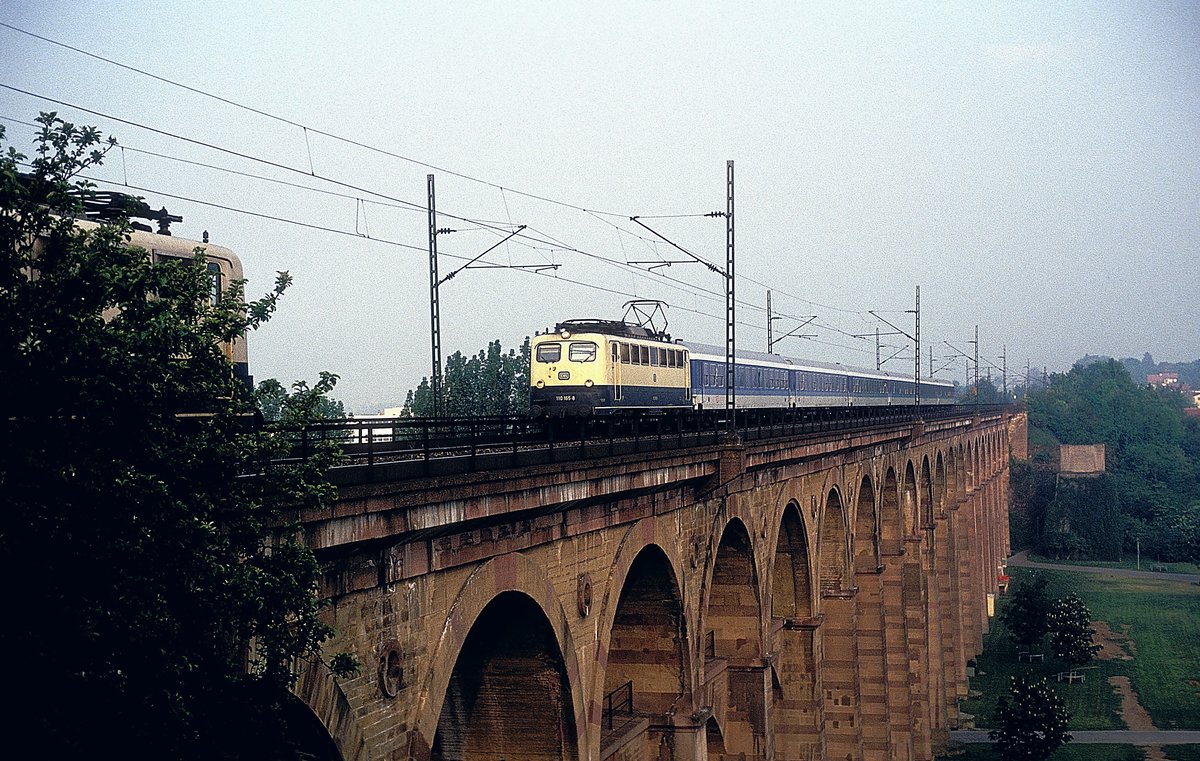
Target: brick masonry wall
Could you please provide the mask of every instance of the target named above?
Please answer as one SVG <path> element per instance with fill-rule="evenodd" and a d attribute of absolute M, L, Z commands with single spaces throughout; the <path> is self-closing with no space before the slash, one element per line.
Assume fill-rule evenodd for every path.
<path fill-rule="evenodd" d="M 1007 462 L 1013 417 L 996 416 L 876 430 L 840 437 L 740 444 L 687 457 L 648 455 L 578 470 L 533 471 L 454 484 L 374 485 L 347 491 L 332 516 L 303 515 L 326 571 L 327 616 L 338 632 L 328 649 L 353 651 L 365 665 L 361 676 L 338 681 L 316 666 L 302 677 L 297 691 L 327 728 L 346 759 L 429 759 L 461 749 L 505 744 L 505 758 L 599 758 L 698 759 L 707 755 L 706 725 L 719 725 L 728 758 L 799 759 L 830 757 L 931 759 L 938 729 L 954 726 L 956 700 L 965 693 L 965 661 L 978 652 L 986 622 L 986 593 L 996 591 L 996 570 L 1007 549 Z M 468 641 L 474 625 L 507 599 L 539 646 L 503 646 L 485 663 Z M 452 720 L 442 715 L 448 699 L 474 680 L 486 682 L 487 705 Z M 875 526 L 879 568 L 851 568 L 864 526 Z M 633 715 L 605 711 L 605 695 L 627 679 L 635 683 Z M 904 500 L 904 477 L 910 465 L 918 475 L 927 459 L 927 472 L 945 472 Z M 552 732 L 521 724 L 521 716 L 561 716 Z M 526 753 L 504 733 L 537 731 L 540 741 Z M 661 605 L 637 604 L 639 586 L 663 594 Z M 619 732 L 621 722 L 636 718 L 644 729 L 633 741 Z M 535 675 L 542 689 L 521 691 L 516 674 Z M 801 536 L 781 542 L 785 511 Z M 858 520 L 862 507 L 879 511 L 877 522 Z M 822 589 L 820 580 L 845 579 L 842 590 Z M 400 673 L 378 667 L 391 653 Z M 517 692 L 507 709 L 502 696 Z"/>

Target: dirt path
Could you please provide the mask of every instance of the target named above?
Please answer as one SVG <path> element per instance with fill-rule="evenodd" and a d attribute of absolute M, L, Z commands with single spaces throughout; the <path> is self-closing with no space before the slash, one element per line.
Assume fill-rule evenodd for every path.
<path fill-rule="evenodd" d="M 1130 731 L 1141 732 L 1157 732 L 1158 728 L 1154 726 L 1152 719 L 1146 709 L 1141 705 L 1128 677 L 1124 676 L 1113 676 L 1107 680 L 1115 687 L 1121 698 L 1121 708 L 1122 718 Z M 1160 745 L 1146 745 L 1141 747 L 1146 751 L 1146 761 L 1169 761 Z"/>
<path fill-rule="evenodd" d="M 1112 676 L 1107 680 L 1121 697 L 1121 715 L 1132 742 L 1135 737 L 1145 743 L 1152 742 L 1161 731 L 1154 725 L 1150 715 L 1140 703 L 1129 678 L 1125 676 Z M 1119 631 L 1114 631 L 1106 621 L 1092 621 L 1095 631 L 1093 642 L 1101 647 L 1096 657 L 1101 660 L 1132 660 L 1136 655 L 1135 643 L 1128 637 L 1128 625 L 1122 626 Z M 1199 581 L 1200 576 L 1184 574 L 1172 574 L 1083 566 L 1060 565 L 1030 561 L 1023 551 L 1009 559 L 1011 565 L 1059 570 L 1109 574 L 1118 576 L 1152 578 L 1166 580 Z M 1146 752 L 1146 761 L 1169 761 L 1160 744 L 1139 744 Z"/>
<path fill-rule="evenodd" d="M 1095 656 L 1100 660 L 1118 660 L 1123 661 L 1132 660 L 1136 655 L 1136 650 L 1133 642 L 1128 635 L 1129 625 L 1122 625 L 1120 631 L 1115 631 L 1104 621 L 1095 620 L 1091 622 L 1095 630 L 1093 643 L 1101 648 Z"/>

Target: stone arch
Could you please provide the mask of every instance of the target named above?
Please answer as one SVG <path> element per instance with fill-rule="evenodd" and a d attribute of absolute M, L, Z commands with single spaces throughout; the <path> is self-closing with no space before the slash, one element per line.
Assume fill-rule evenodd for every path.
<path fill-rule="evenodd" d="M 855 587 L 851 578 L 850 532 L 847 511 L 841 491 L 836 487 L 828 490 L 822 515 L 819 543 L 819 565 L 822 611 L 825 617 L 821 627 L 822 694 L 824 701 L 823 729 L 827 755 L 832 758 L 862 757 L 859 749 L 861 720 L 858 684 L 858 644 L 856 637 Z"/>
<path fill-rule="evenodd" d="M 552 625 L 537 602 L 522 592 L 504 591 L 495 596 L 477 617 L 460 649 L 441 708 L 429 758 L 438 761 L 503 758 L 539 761 L 546 759 L 575 759 L 579 756 L 578 727 L 571 712 L 571 687 Z"/>
<path fill-rule="evenodd" d="M 596 718 L 602 727 L 617 724 L 623 717 L 650 716 L 652 724 L 663 725 L 662 717 L 674 709 L 687 706 L 693 689 L 690 664 L 690 646 L 678 575 L 667 554 L 658 543 L 646 543 L 641 546 L 620 575 L 613 579 L 608 591 L 613 595 L 611 615 L 600 639 L 602 672 L 596 683 L 600 689 L 595 693 Z M 631 697 L 627 705 L 623 700 L 622 689 Z M 615 696 L 606 707 L 606 696 Z"/>
<path fill-rule="evenodd" d="M 957 447 L 956 462 L 958 486 L 958 499 L 965 499 L 968 490 L 971 486 L 968 473 L 967 456 L 967 450 L 960 441 Z"/>
<path fill-rule="evenodd" d="M 818 543 L 820 591 L 822 595 L 842 593 L 850 587 L 849 578 L 850 567 L 849 536 L 845 511 L 839 490 L 835 487 L 829 490 L 822 513 L 822 518 Z"/>
<path fill-rule="evenodd" d="M 875 490 L 869 475 L 864 475 L 860 483 L 855 511 L 855 527 L 853 536 L 854 550 L 854 570 L 863 572 L 876 570 L 879 565 L 879 543 L 880 535 Z"/>
<path fill-rule="evenodd" d="M 723 734 L 715 716 L 710 716 L 706 722 L 705 727 L 705 737 L 707 757 L 711 761 L 715 761 L 726 754 L 726 748 Z"/>
<path fill-rule="evenodd" d="M 811 559 L 803 516 L 797 503 L 793 500 L 788 503 L 781 517 L 774 555 L 771 584 L 772 618 L 809 618 L 814 614 L 815 604 L 812 580 Z"/>
<path fill-rule="evenodd" d="M 761 718 L 767 702 L 760 664 L 765 652 L 761 636 L 762 608 L 759 593 L 760 586 L 751 536 L 744 522 L 736 517 L 728 520 L 722 528 L 706 589 L 703 619 L 705 670 L 706 676 L 725 669 L 725 688 L 712 697 L 717 705 L 724 704 L 717 714 L 722 723 L 725 759 L 751 756 L 766 741 L 766 723 Z"/>
<path fill-rule="evenodd" d="M 918 497 L 915 468 L 912 460 L 907 460 L 905 466 L 903 480 L 901 486 L 901 505 L 903 536 L 908 537 L 915 536 L 918 528 Z"/>
<path fill-rule="evenodd" d="M 904 523 L 900 505 L 899 484 L 894 466 L 888 466 L 880 493 L 881 539 L 885 545 L 891 545 L 890 552 L 898 552 L 901 541 L 903 537 Z"/>
<path fill-rule="evenodd" d="M 297 695 L 293 694 L 285 698 L 282 711 L 288 737 L 293 747 L 303 753 L 305 758 L 314 761 L 344 761 L 347 757 L 342 750 L 342 744 L 333 735 L 326 724 L 313 708 Z M 321 670 L 328 681 L 332 682 L 333 678 L 322 666 Z M 362 754 L 364 749 L 360 745 L 357 750 Z M 353 757 L 361 757 L 358 753 Z"/>
<path fill-rule="evenodd" d="M 820 746 L 817 661 L 815 653 L 816 607 L 812 554 L 803 511 L 795 500 L 790 500 L 781 513 L 771 576 L 772 615 L 774 619 L 772 650 L 780 656 L 772 680 L 774 712 L 775 748 L 777 758 L 811 758 Z"/>
<path fill-rule="evenodd" d="M 975 442 L 969 440 L 966 445 L 964 464 L 966 475 L 966 483 L 969 490 L 973 491 L 978 484 L 977 475 L 978 477 L 977 465 L 975 461 Z"/>
<path fill-rule="evenodd" d="M 433 649 L 430 665 L 426 668 L 416 703 L 424 708 L 416 718 L 409 749 L 409 757 L 418 761 L 430 760 L 438 724 L 454 670 L 465 643 L 478 618 L 492 601 L 503 592 L 518 592 L 531 599 L 553 632 L 553 640 L 562 660 L 565 681 L 569 688 L 570 712 L 576 734 L 576 745 L 583 754 L 587 751 L 584 729 L 587 717 L 576 651 L 570 634 L 567 616 L 545 570 L 521 553 L 510 553 L 489 560 L 475 569 L 463 584 L 451 605 L 439 639 Z"/>
<path fill-rule="evenodd" d="M 309 665 L 302 673 L 293 691 L 320 722 L 328 733 L 344 761 L 364 761 L 368 756 L 367 745 L 348 699 L 337 680 L 322 663 L 314 663 Z"/>
<path fill-rule="evenodd" d="M 938 451 L 936 455 L 934 474 L 934 506 L 936 516 L 940 517 L 945 516 L 947 500 L 947 492 L 951 488 L 948 479 L 942 451 Z"/>
<path fill-rule="evenodd" d="M 985 480 L 986 474 L 984 470 L 983 436 L 977 436 L 974 442 L 974 451 L 973 464 L 975 475 L 974 479 L 977 486 L 981 484 Z"/>
<path fill-rule="evenodd" d="M 722 529 L 714 558 L 708 574 L 703 611 L 705 636 L 712 631 L 715 637 L 717 653 L 722 657 L 761 657 L 761 602 L 759 598 L 759 576 L 756 566 L 752 539 L 748 528 L 741 518 L 734 517 L 728 520 Z"/>
<path fill-rule="evenodd" d="M 950 446 L 946 451 L 946 484 L 945 501 L 944 505 L 946 509 L 954 509 L 959 495 L 959 482 L 957 470 L 957 464 L 954 446 Z"/>
<path fill-rule="evenodd" d="M 921 519 L 920 528 L 926 528 L 934 526 L 934 491 L 929 458 L 926 454 L 921 460 L 919 489 L 919 503 Z"/>

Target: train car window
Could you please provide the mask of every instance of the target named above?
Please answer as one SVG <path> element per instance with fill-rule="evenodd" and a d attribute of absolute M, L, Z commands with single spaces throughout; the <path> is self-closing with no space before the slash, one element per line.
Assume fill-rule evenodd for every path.
<path fill-rule="evenodd" d="M 562 355 L 562 344 L 555 342 L 544 343 L 539 345 L 536 352 L 536 361 L 545 363 L 556 362 L 560 360 Z"/>
<path fill-rule="evenodd" d="M 220 265 L 218 263 L 210 262 L 206 264 L 210 280 L 210 305 L 215 306 L 220 303 L 222 290 L 222 277 Z"/>
<path fill-rule="evenodd" d="M 657 367 L 662 365 L 661 356 L 661 350 L 657 347 L 651 347 L 650 352 L 650 364 Z"/>
<path fill-rule="evenodd" d="M 650 356 L 649 347 L 645 346 L 640 346 L 639 349 L 640 360 L 640 364 L 645 365 L 650 365 Z"/>
<path fill-rule="evenodd" d="M 630 364 L 630 346 L 625 343 L 620 343 L 620 350 L 621 360 L 622 364 Z"/>
<path fill-rule="evenodd" d="M 619 344 L 616 342 L 611 342 L 610 346 L 611 354 L 611 363 L 616 364 L 619 360 Z"/>
<path fill-rule="evenodd" d="M 588 362 L 595 361 L 598 348 L 596 343 L 592 342 L 573 342 L 569 344 L 568 357 L 570 361 L 581 362 Z"/>

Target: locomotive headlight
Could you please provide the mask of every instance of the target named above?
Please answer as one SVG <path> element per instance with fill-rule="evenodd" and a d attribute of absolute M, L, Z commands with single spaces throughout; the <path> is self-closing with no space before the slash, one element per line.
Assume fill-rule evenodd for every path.
<path fill-rule="evenodd" d="M 593 386 L 593 382 L 591 379 L 587 379 L 584 383 L 585 387 L 590 388 Z"/>
<path fill-rule="evenodd" d="M 565 330 L 562 330 L 560 335 L 564 339 L 569 339 L 571 335 L 570 331 L 564 329 Z"/>
<path fill-rule="evenodd" d="M 538 380 L 536 383 L 536 387 L 540 389 L 544 387 L 544 385 L 545 385 L 543 380 Z"/>

